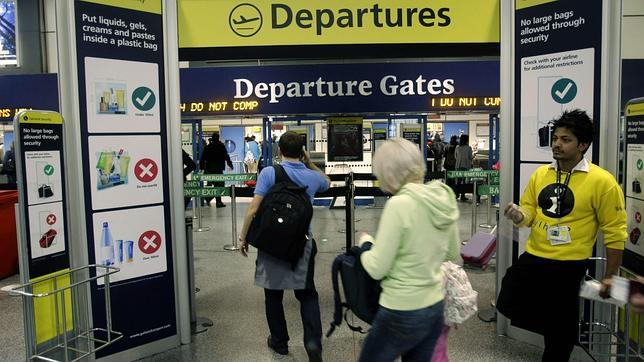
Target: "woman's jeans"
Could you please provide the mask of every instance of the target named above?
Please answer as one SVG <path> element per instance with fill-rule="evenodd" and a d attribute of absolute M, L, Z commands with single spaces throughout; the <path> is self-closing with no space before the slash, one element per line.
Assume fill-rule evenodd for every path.
<path fill-rule="evenodd" d="M 401 311 L 393 310 L 380 306 L 362 349 L 359 362 L 394 361 L 397 357 L 402 356 L 402 362 L 418 361 L 427 362 L 431 360 L 434 348 L 443 328 L 443 315 L 444 303 L 441 301 L 431 306 L 421 309 L 409 311 Z"/>

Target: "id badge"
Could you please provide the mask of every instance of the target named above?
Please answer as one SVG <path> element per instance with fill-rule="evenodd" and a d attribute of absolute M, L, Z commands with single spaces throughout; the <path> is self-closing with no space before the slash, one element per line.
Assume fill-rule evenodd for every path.
<path fill-rule="evenodd" d="M 570 232 L 570 228 L 566 226 L 553 226 L 548 228 L 547 233 L 547 237 L 550 242 L 552 246 L 567 244 L 571 242 Z"/>

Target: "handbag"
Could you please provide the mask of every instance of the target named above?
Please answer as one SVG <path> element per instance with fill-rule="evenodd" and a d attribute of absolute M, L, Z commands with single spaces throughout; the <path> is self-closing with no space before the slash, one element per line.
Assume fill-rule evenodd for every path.
<path fill-rule="evenodd" d="M 478 293 L 472 287 L 466 273 L 461 266 L 447 260 L 441 266 L 441 270 L 443 271 L 445 296 L 444 301 L 444 323 L 448 325 L 460 324 L 478 312 L 477 301 Z"/>
<path fill-rule="evenodd" d="M 38 187 L 38 194 L 40 198 L 45 198 L 52 197 L 53 195 L 52 187 L 50 185 L 44 184 Z"/>

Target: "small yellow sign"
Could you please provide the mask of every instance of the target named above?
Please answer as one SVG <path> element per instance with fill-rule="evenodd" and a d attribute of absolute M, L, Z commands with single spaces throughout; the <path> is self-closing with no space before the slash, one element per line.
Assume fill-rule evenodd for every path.
<path fill-rule="evenodd" d="M 63 118 L 59 113 L 50 111 L 26 110 L 19 112 L 16 116 L 20 123 L 29 124 L 63 124 Z"/>
<path fill-rule="evenodd" d="M 526 8 L 544 4 L 557 1 L 558 0 L 515 0 L 515 6 L 516 10 L 518 10 Z"/>
<path fill-rule="evenodd" d="M 644 98 L 638 99 L 640 101 L 627 104 L 626 109 L 626 114 L 625 112 L 626 117 L 644 115 Z"/>
<path fill-rule="evenodd" d="M 305 45 L 446 43 L 498 43 L 500 38 L 500 0 L 451 1 L 447 0 L 408 0 L 403 2 L 392 0 L 315 1 L 297 0 L 264 1 L 232 0 L 204 1 L 200 0 L 178 0 L 179 42 L 181 48 Z"/>
<path fill-rule="evenodd" d="M 145 12 L 158 14 L 162 14 L 162 4 L 161 0 L 81 0 L 87 2 L 110 6 L 117 7 Z"/>

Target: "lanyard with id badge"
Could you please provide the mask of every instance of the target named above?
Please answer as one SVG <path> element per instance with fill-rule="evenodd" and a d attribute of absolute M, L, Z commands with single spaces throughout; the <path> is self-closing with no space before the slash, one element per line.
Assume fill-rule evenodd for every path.
<path fill-rule="evenodd" d="M 557 225 L 548 227 L 547 232 L 547 238 L 551 245 L 554 246 L 562 245 L 571 243 L 570 227 Z M 557 167 L 557 176 L 556 201 L 557 205 L 556 212 L 560 217 L 562 210 L 562 203 L 565 197 L 571 177 L 572 171 L 566 175 L 563 188 L 561 182 L 561 171 L 559 167 Z"/>

